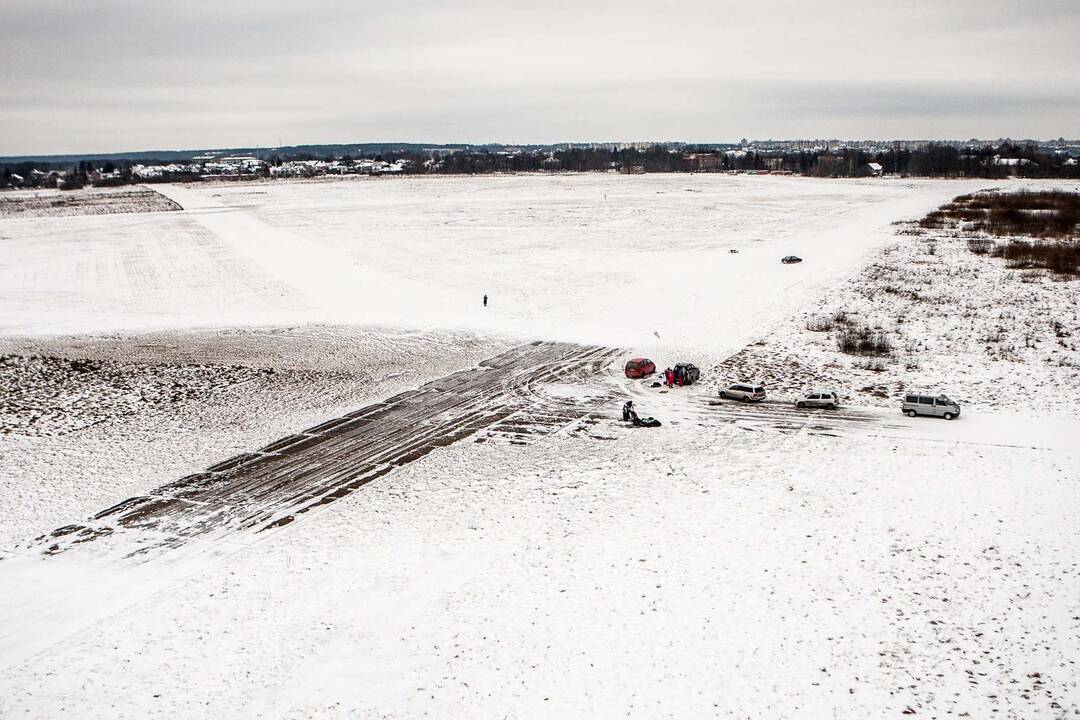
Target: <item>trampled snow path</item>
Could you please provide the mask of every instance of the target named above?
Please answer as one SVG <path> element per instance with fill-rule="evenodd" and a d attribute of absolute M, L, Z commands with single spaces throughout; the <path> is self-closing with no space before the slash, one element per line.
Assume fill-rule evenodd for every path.
<path fill-rule="evenodd" d="M 1080 420 L 1064 417 L 1028 417 L 1009 414 L 986 414 L 963 415 L 946 427 L 950 421 L 930 417 L 906 418 L 896 409 L 843 406 L 833 411 L 823 410 L 797 409 L 788 401 L 770 401 L 749 405 L 731 400 L 708 399 L 704 415 L 720 422 L 731 423 L 744 430 L 830 436 L 870 436 L 879 438 L 912 439 L 956 445 L 963 444 L 1029 449 L 1068 450 L 1074 447 L 1076 437 L 1080 437 Z"/>
<path fill-rule="evenodd" d="M 419 311 L 414 305 L 417 298 L 426 297 L 423 286 L 399 276 L 392 276 L 367 264 L 363 265 L 339 249 L 317 242 L 312 242 L 283 228 L 268 224 L 248 211 L 247 207 L 226 205 L 210 194 L 179 185 L 161 185 L 162 194 L 181 205 L 188 216 L 207 229 L 240 256 L 250 260 L 270 277 L 290 287 L 315 306 L 312 311 L 329 322 L 354 321 L 372 297 L 377 297 L 380 305 L 397 308 L 408 316 Z"/>

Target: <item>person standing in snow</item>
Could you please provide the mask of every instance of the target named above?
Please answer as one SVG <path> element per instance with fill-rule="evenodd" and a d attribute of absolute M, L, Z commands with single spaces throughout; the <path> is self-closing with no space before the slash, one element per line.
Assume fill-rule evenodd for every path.
<path fill-rule="evenodd" d="M 488 302 L 488 298 L 487 294 L 483 294 L 483 307 L 487 308 Z"/>
<path fill-rule="evenodd" d="M 632 419 L 638 417 L 634 408 L 634 404 L 632 400 L 628 400 L 623 406 L 622 411 L 622 415 L 623 421 L 628 422 L 632 421 Z"/>
<path fill-rule="evenodd" d="M 669 389 L 673 387 L 674 383 L 674 373 L 672 368 L 668 367 L 664 372 L 666 384 Z"/>

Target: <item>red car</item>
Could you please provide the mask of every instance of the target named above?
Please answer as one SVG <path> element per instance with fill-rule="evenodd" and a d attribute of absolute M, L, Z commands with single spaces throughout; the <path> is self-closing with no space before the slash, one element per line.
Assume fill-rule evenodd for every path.
<path fill-rule="evenodd" d="M 635 358 L 628 361 L 624 369 L 625 374 L 627 378 L 638 379 L 653 375 L 656 371 L 656 367 L 652 360 L 644 358 Z"/>

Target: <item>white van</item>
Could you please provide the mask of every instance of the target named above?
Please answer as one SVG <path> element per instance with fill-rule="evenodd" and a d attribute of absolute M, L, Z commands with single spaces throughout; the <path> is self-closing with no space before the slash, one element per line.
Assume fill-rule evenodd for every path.
<path fill-rule="evenodd" d="M 943 395 L 934 396 L 909 394 L 905 396 L 901 408 L 902 412 L 910 417 L 921 415 L 940 417 L 950 420 L 960 415 L 960 405 Z"/>

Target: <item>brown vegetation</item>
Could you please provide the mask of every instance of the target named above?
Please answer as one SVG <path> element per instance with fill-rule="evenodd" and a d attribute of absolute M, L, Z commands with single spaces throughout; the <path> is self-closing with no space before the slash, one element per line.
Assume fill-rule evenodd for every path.
<path fill-rule="evenodd" d="M 951 202 L 932 212 L 919 222 L 920 227 L 927 229 L 957 228 L 965 231 L 1001 237 L 1022 236 L 1045 239 L 1050 238 L 1062 239 L 1075 238 L 1080 234 L 1080 193 L 1056 191 L 1044 191 L 1034 192 L 1022 191 L 1013 193 L 985 192 L 959 196 Z"/>
<path fill-rule="evenodd" d="M 978 255 L 988 255 L 1005 259 L 1008 267 L 1020 269 L 1046 269 L 1058 276 L 1080 276 L 1080 193 L 1054 191 L 1022 192 L 1013 193 L 985 192 L 960 196 L 924 217 L 918 224 L 923 229 L 953 229 L 977 235 L 967 241 L 969 250 Z M 991 237 L 1008 238 L 1001 242 L 994 242 Z"/>
<path fill-rule="evenodd" d="M 1007 267 L 1021 269 L 1045 268 L 1058 275 L 1080 275 L 1080 242 L 1033 242 L 1014 240 L 996 245 L 991 252 L 991 256 L 1005 258 Z"/>
<path fill-rule="evenodd" d="M 850 325 L 843 328 L 837 335 L 837 344 L 840 351 L 846 354 L 864 356 L 885 356 L 891 354 L 893 348 L 885 332 L 880 330 L 874 330 L 866 326 Z"/>

